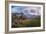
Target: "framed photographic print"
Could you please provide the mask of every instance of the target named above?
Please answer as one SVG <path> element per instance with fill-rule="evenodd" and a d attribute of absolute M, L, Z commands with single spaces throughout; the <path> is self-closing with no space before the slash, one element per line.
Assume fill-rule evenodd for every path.
<path fill-rule="evenodd" d="M 45 29 L 45 4 L 43 3 L 31 2 L 26 2 L 14 1 L 6 1 L 5 6 L 6 10 L 5 8 L 6 12 L 5 10 L 5 16 L 6 20 L 5 18 L 6 26 L 5 28 L 6 32 L 13 32 L 17 33 L 26 32 L 33 32 L 37 31 L 35 32 L 40 31 L 44 31 Z"/>

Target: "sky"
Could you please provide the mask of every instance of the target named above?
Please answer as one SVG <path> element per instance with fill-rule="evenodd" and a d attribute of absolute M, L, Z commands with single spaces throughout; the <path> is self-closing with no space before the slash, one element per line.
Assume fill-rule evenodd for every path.
<path fill-rule="evenodd" d="M 25 14 L 26 15 L 31 15 L 32 13 L 32 15 L 37 12 L 38 13 L 34 15 L 36 15 L 40 14 L 41 7 L 40 9 L 40 7 L 36 7 L 28 6 L 11 6 L 11 12 L 14 13 L 21 13 L 21 12 Z"/>
<path fill-rule="evenodd" d="M 11 7 L 12 13 L 16 13 L 17 12 L 18 13 L 23 12 L 21 11 L 25 9 L 25 7 L 19 6 L 13 6 Z"/>

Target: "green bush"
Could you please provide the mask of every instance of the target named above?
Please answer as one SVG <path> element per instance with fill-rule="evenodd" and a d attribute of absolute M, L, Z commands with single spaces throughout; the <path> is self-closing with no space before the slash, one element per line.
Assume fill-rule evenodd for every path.
<path fill-rule="evenodd" d="M 37 16 L 37 17 L 30 19 L 32 20 L 26 21 L 23 23 L 15 24 L 15 27 L 39 27 L 41 23 L 40 22 L 40 16 Z"/>

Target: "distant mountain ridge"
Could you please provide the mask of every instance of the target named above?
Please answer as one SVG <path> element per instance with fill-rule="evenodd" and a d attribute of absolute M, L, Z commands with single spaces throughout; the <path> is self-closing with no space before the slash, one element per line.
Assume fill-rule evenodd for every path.
<path fill-rule="evenodd" d="M 30 19 L 31 18 L 37 17 L 37 15 L 33 15 L 29 14 L 31 15 L 26 15 L 23 13 L 12 13 L 12 16 L 22 16 L 22 17 Z M 38 16 L 40 16 L 39 14 Z"/>

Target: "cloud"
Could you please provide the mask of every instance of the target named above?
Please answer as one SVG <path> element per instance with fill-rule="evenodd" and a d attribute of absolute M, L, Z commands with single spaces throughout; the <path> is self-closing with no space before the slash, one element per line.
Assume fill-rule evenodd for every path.
<path fill-rule="evenodd" d="M 15 6 L 13 7 L 12 5 L 11 11 L 12 9 L 12 13 L 17 13 L 15 12 L 20 13 L 21 13 L 24 8 L 25 10 L 25 7 L 19 6 Z"/>
<path fill-rule="evenodd" d="M 42 8 L 38 7 L 33 7 L 21 6 L 12 6 L 11 9 L 12 13 L 22 13 L 20 12 L 25 13 L 23 14 L 28 16 L 32 14 L 33 15 L 38 15 L 39 14 L 40 15 L 40 9 Z M 36 14 L 35 12 L 39 12 L 39 13 Z"/>

